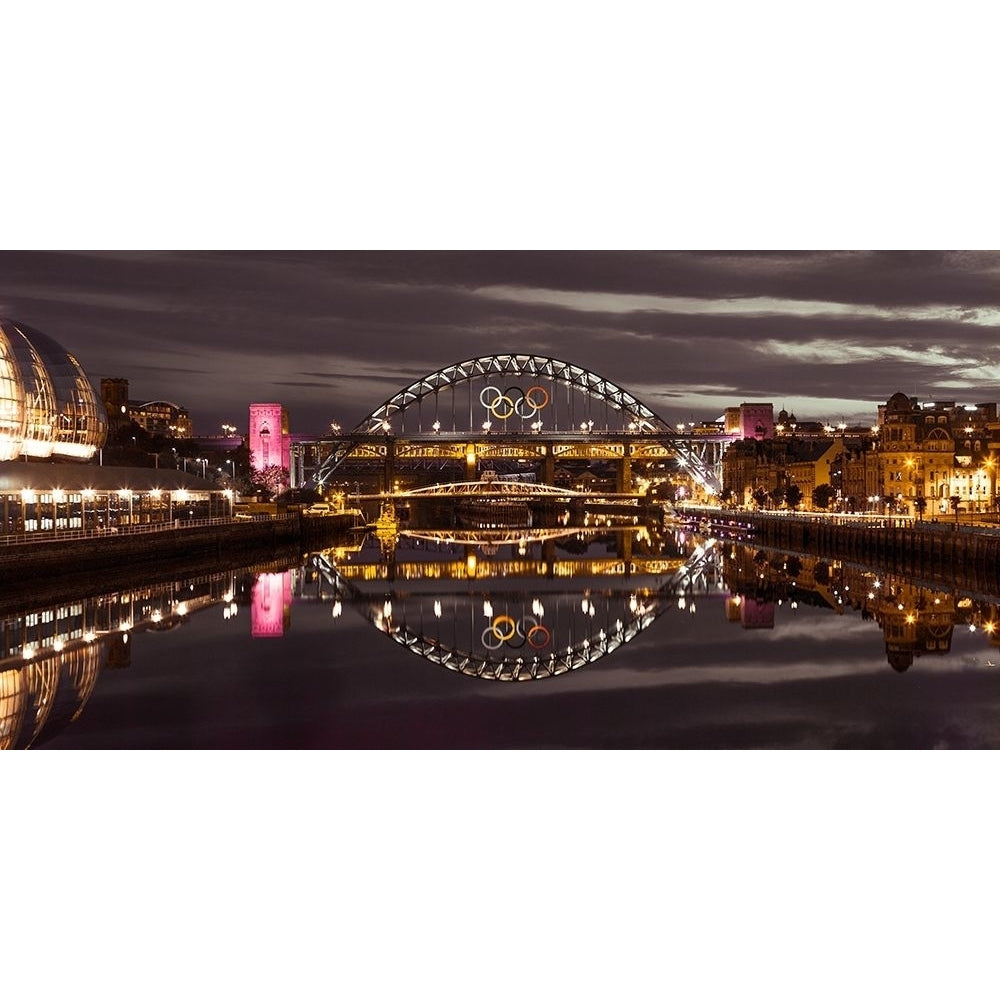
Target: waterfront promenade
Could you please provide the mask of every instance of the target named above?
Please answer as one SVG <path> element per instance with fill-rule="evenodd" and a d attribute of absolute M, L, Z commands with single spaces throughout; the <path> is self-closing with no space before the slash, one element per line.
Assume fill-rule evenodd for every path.
<path fill-rule="evenodd" d="M 740 511 L 691 506 L 684 509 L 686 513 L 712 526 L 739 527 L 761 545 L 838 560 L 864 562 L 886 570 L 931 580 L 952 580 L 958 572 L 977 588 L 994 592 L 1000 585 L 1000 528 L 993 521 L 915 520 L 911 518 L 865 515 L 826 515 L 815 513 Z"/>
<path fill-rule="evenodd" d="M 165 524 L 125 526 L 111 533 L 98 529 L 70 529 L 58 532 L 40 532 L 34 537 L 9 537 L 0 547 L 0 606 L 29 592 L 37 594 L 71 591 L 82 583 L 111 578 L 118 581 L 137 575 L 146 579 L 159 572 L 170 574 L 180 565 L 205 567 L 230 562 L 236 564 L 267 558 L 278 552 L 297 554 L 329 546 L 333 540 L 345 536 L 353 525 L 354 514 L 308 517 L 295 511 L 258 520 L 240 521 L 229 518 L 210 518 Z"/>

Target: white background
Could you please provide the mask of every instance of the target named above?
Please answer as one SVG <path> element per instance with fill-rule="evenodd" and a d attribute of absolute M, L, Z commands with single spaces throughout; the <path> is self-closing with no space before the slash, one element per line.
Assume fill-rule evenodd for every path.
<path fill-rule="evenodd" d="M 987 4 L 871 3 L 561 4 L 535 3 L 34 5 L 3 13 L 0 235 L 4 248 L 729 248 L 994 248 L 997 228 L 995 29 Z M 0 914 L 6 983 L 11 996 L 192 997 L 746 997 L 979 997 L 995 990 L 990 948 L 997 884 L 987 756 L 898 753 L 518 753 L 21 754 L 0 759 L 7 849 Z"/>

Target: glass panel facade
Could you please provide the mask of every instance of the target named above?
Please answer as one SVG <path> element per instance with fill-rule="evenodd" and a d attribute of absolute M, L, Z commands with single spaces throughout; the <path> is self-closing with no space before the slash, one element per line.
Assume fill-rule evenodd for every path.
<path fill-rule="evenodd" d="M 12 348 L 2 324 L 0 324 L 0 461 L 9 461 L 19 454 L 25 431 L 25 414 L 23 385 L 12 356 Z"/>
<path fill-rule="evenodd" d="M 49 337 L 23 325 L 0 318 L 0 462 L 26 455 L 36 457 L 60 456 L 87 460 L 104 444 L 107 430 L 106 418 L 98 397 L 77 360 Z"/>

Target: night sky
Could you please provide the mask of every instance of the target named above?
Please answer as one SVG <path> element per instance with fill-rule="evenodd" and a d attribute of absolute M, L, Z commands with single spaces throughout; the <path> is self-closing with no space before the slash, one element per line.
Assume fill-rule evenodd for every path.
<path fill-rule="evenodd" d="M 765 399 L 806 419 L 871 423 L 878 404 L 897 391 L 925 398 L 980 402 L 1000 397 L 1000 252 L 438 252 L 0 252 L 0 312 L 45 332 L 77 356 L 95 384 L 103 377 L 128 377 L 132 399 L 167 399 L 190 409 L 197 434 L 217 433 L 223 421 L 245 428 L 248 403 L 274 400 L 287 406 L 293 433 L 320 434 L 335 420 L 348 429 L 410 381 L 457 361 L 498 353 L 536 353 L 574 362 L 622 385 L 670 422 L 717 419 L 726 405 Z"/>

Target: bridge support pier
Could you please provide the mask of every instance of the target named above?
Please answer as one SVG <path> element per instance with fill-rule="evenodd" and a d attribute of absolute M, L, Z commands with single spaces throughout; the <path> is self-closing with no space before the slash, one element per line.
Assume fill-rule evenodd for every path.
<path fill-rule="evenodd" d="M 554 579 L 554 568 L 556 560 L 556 548 L 554 539 L 545 539 L 542 544 L 542 558 L 545 569 L 545 579 Z"/>
<path fill-rule="evenodd" d="M 542 484 L 550 486 L 555 486 L 555 458 L 551 443 L 545 447 L 546 448 L 541 470 L 542 474 Z"/>
<path fill-rule="evenodd" d="M 386 450 L 385 459 L 383 467 L 384 478 L 383 485 L 383 492 L 388 493 L 393 492 L 395 479 L 396 457 L 395 438 L 386 437 Z"/>
<path fill-rule="evenodd" d="M 630 573 L 630 565 L 632 560 L 633 532 L 628 530 L 619 532 L 617 550 L 617 555 L 624 561 L 625 573 L 627 577 Z"/>
<path fill-rule="evenodd" d="M 632 481 L 631 458 L 629 455 L 624 455 L 619 462 L 617 472 L 617 492 L 622 493 L 628 493 L 632 491 Z"/>

